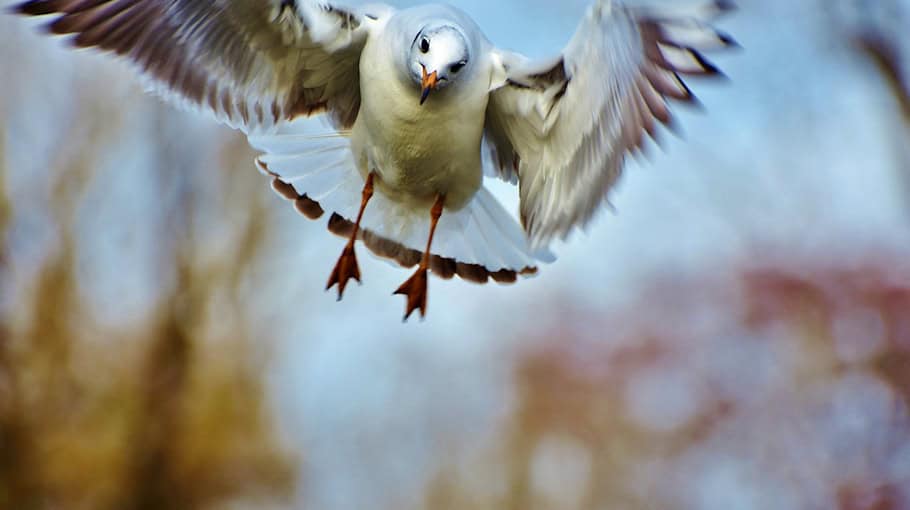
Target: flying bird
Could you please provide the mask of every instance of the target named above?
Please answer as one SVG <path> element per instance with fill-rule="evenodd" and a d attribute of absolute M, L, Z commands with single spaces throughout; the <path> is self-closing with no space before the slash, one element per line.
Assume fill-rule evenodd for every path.
<path fill-rule="evenodd" d="M 75 47 L 94 47 L 130 59 L 161 95 L 182 105 L 197 108 L 246 133 L 251 144 L 262 152 L 255 162 L 277 192 L 311 220 L 329 215 L 328 230 L 348 240 L 328 279 L 327 289 L 336 286 L 340 300 L 350 280 L 362 280 L 354 246 L 358 239 L 375 254 L 417 271 L 394 292 L 406 296 L 405 320 L 415 311 L 426 314 L 428 270 L 447 280 L 456 275 L 473 282 L 514 282 L 519 276 L 537 273 L 537 263 L 553 261 L 548 244 L 590 221 L 621 174 L 625 157 L 672 120 L 668 100 L 696 101 L 680 75 L 720 75 L 701 52 L 736 45 L 733 40 L 710 24 L 733 5 L 719 0 L 688 7 L 633 8 L 615 0 L 594 0 L 567 46 L 552 58 L 535 60 L 494 46 L 466 13 L 449 5 L 426 5 L 399 10 L 381 4 L 348 9 L 325 1 L 285 0 L 30 0 L 13 7 L 19 14 L 54 17 L 47 26 L 52 34 L 69 34 Z M 484 186 L 484 174 L 519 185 L 521 226 Z M 282 129 L 296 118 L 324 113 L 330 124 L 325 133 L 295 133 Z"/>

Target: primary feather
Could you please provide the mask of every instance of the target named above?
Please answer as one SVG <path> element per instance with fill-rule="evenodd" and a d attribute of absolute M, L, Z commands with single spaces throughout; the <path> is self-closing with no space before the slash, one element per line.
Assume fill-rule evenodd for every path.
<path fill-rule="evenodd" d="M 591 7 L 565 50 L 557 59 L 534 61 L 510 52 L 499 51 L 497 55 L 506 77 L 501 87 L 492 92 L 487 113 L 486 136 L 501 178 L 520 185 L 521 216 L 531 241 L 541 246 L 557 236 L 563 237 L 591 218 L 621 174 L 626 152 L 641 146 L 645 134 L 654 136 L 657 123 L 670 124 L 671 118 L 667 98 L 690 102 L 696 100 L 679 74 L 718 75 L 718 71 L 698 51 L 732 45 L 732 39 L 706 24 L 708 19 L 731 8 L 728 3 L 717 1 L 685 10 L 664 11 L 629 8 L 617 1 L 600 0 Z"/>
<path fill-rule="evenodd" d="M 73 34 L 72 43 L 79 47 L 96 47 L 128 58 L 150 77 L 165 95 L 174 94 L 181 100 L 208 110 L 230 125 L 248 130 L 268 127 L 301 115 L 327 112 L 338 127 L 351 127 L 359 109 L 359 55 L 366 33 L 360 29 L 362 13 L 327 5 L 281 0 L 31 0 L 17 6 L 19 12 L 32 15 L 56 15 L 47 28 L 54 34 Z"/>

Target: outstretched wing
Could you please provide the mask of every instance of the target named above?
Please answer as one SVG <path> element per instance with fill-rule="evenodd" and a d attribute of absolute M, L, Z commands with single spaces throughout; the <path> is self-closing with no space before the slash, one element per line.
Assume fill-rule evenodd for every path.
<path fill-rule="evenodd" d="M 220 119 L 236 127 L 251 129 L 270 126 L 293 117 L 326 111 L 338 127 L 350 127 L 356 118 L 360 103 L 358 59 L 368 33 L 366 13 L 342 9 L 323 2 L 309 2 L 302 0 L 30 0 L 18 5 L 15 10 L 26 15 L 57 15 L 48 27 L 52 33 L 74 35 L 72 42 L 79 47 L 94 47 L 113 52 L 131 60 L 168 94 L 211 111 Z"/>
<path fill-rule="evenodd" d="M 565 236 L 575 227 L 589 220 L 621 173 L 625 153 L 642 145 L 644 132 L 654 136 L 657 123 L 670 124 L 671 118 L 667 98 L 690 102 L 695 100 L 679 74 L 715 75 L 719 72 L 698 51 L 736 44 L 706 23 L 732 7 L 727 2 L 716 0 L 708 4 L 678 12 L 626 7 L 616 0 L 596 0 L 560 58 L 535 63 L 519 55 L 498 51 L 494 54 L 506 77 L 504 85 L 492 92 L 487 112 L 485 134 L 500 176 L 507 181 L 519 180 L 522 222 L 533 243 L 539 246 L 557 236 Z"/>

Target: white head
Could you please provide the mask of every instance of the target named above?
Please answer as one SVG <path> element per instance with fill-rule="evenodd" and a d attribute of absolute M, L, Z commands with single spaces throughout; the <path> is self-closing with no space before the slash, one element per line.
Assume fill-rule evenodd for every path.
<path fill-rule="evenodd" d="M 469 45 L 465 36 L 459 28 L 451 24 L 438 24 L 426 26 L 418 32 L 414 38 L 410 48 L 408 60 L 408 70 L 413 81 L 421 87 L 421 105 L 425 102 L 431 91 L 444 88 L 457 80 L 460 75 L 466 74 L 467 69 L 471 64 L 471 57 Z"/>

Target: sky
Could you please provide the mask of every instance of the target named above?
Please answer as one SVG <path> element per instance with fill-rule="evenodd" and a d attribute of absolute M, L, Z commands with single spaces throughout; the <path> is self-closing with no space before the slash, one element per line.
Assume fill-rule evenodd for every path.
<path fill-rule="evenodd" d="M 676 107 L 683 136 L 662 133 L 662 147 L 651 146 L 645 157 L 629 158 L 623 178 L 609 196 L 616 211 L 603 210 L 584 230 L 553 246 L 559 260 L 541 268 L 539 276 L 505 286 L 430 279 L 428 319 L 401 323 L 403 299 L 390 293 L 410 273 L 359 252 L 364 285 L 350 287 L 341 303 L 322 289 L 343 241 L 325 233 L 322 223 L 309 223 L 267 190 L 267 181 L 248 193 L 268 206 L 277 233 L 264 240 L 270 258 L 249 276 L 249 305 L 262 323 L 278 324 L 268 378 L 286 434 L 321 468 L 302 482 L 301 497 L 317 508 L 362 508 L 370 488 L 421 486 L 434 462 L 436 433 L 451 426 L 465 442 L 479 442 L 511 403 L 508 356 L 526 336 L 578 315 L 559 316 L 562 307 L 609 311 L 635 303 L 644 282 L 661 275 L 694 276 L 763 252 L 784 249 L 822 259 L 850 258 L 870 249 L 910 250 L 910 183 L 906 137 L 895 102 L 872 65 L 859 55 L 838 27 L 855 23 L 846 1 L 740 0 L 741 9 L 719 23 L 743 48 L 710 56 L 729 78 L 689 82 L 705 108 Z M 75 221 L 86 246 L 80 257 L 85 298 L 111 327 L 144 314 L 161 286 L 176 284 L 153 260 L 170 227 L 155 216 L 167 199 L 136 191 L 160 186 L 158 167 L 178 163 L 192 182 L 205 182 L 218 145 L 235 134 L 203 116 L 176 110 L 143 94 L 129 67 L 89 52 L 71 52 L 60 40 L 38 36 L 35 22 L 4 16 L 0 18 L 0 68 L 8 79 L 0 105 L 8 166 L 7 187 L 22 212 L 11 233 L 17 281 L 26 282 L 32 263 L 56 243 L 45 209 L 54 196 L 41 174 L 57 159 L 77 156 L 71 149 L 60 154 L 61 137 L 79 133 L 78 144 L 91 144 L 98 122 L 84 117 L 73 91 L 93 91 L 95 109 L 116 120 L 117 143 L 107 143 L 99 181 L 91 184 Z M 571 36 L 588 3 L 583 1 L 451 1 L 474 17 L 495 44 L 540 58 L 556 53 Z M 360 444 L 377 432 L 355 424 L 382 419 L 383 441 L 401 456 L 380 455 L 352 464 Z M 217 252 L 222 218 L 203 217 L 201 229 Z M 517 190 L 502 183 L 488 182 L 509 210 L 517 209 Z M 705 485 L 733 483 L 707 473 Z M 130 270 L 111 273 L 109 268 L 120 263 Z M 724 508 L 760 508 L 743 503 Z M 883 16 L 886 23 L 905 18 Z"/>

